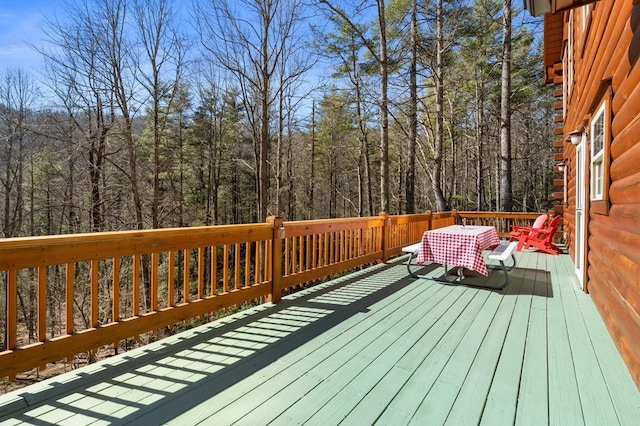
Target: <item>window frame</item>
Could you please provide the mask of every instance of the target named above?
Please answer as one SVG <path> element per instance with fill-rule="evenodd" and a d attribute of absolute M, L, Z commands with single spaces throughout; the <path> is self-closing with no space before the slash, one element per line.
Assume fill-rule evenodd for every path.
<path fill-rule="evenodd" d="M 591 120 L 590 133 L 590 201 L 599 201 L 604 199 L 604 160 L 605 142 L 604 144 L 606 130 L 605 111 L 606 104 L 603 101 Z M 598 143 L 600 149 L 596 151 L 596 143 Z M 597 127 L 601 127 L 600 131 L 595 130 Z"/>
<path fill-rule="evenodd" d="M 609 215 L 610 202 L 609 197 L 611 156 L 610 151 L 612 114 L 611 109 L 612 97 L 611 78 L 608 79 L 602 80 L 589 110 L 590 115 L 589 124 L 589 170 L 588 174 L 589 178 L 589 196 L 591 211 L 596 214 Z M 599 120 L 602 120 L 602 147 L 598 152 L 594 152 L 596 140 L 595 127 Z"/>
<path fill-rule="evenodd" d="M 581 40 L 580 55 L 583 59 L 586 50 L 588 34 L 590 30 L 592 18 L 592 13 L 594 6 L 593 2 L 588 4 L 584 5 L 578 10 L 580 10 L 581 32 L 582 30 Z"/>
<path fill-rule="evenodd" d="M 566 69 L 567 73 L 567 98 L 571 98 L 570 97 L 573 91 L 574 79 L 574 45 L 575 37 L 574 30 L 575 26 L 574 21 L 574 10 L 571 10 L 569 14 L 568 28 L 567 55 L 567 65 L 568 65 Z"/>

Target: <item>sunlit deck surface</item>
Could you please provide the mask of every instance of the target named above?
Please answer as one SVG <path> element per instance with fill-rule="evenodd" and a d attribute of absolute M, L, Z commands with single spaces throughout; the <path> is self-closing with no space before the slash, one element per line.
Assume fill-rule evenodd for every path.
<path fill-rule="evenodd" d="M 288 296 L 278 304 L 261 306 L 0 397 L 0 422 L 8 424 L 185 424 L 359 424 L 486 424 L 631 425 L 640 422 L 640 396 L 589 296 L 580 292 L 570 259 L 566 255 L 554 256 L 528 252 L 518 254 L 518 266 L 512 273 L 512 282 L 503 292 L 410 279 L 401 258 Z"/>

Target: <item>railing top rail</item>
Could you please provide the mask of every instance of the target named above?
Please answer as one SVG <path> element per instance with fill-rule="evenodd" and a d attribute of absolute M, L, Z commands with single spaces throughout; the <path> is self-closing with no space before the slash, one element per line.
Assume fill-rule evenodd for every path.
<path fill-rule="evenodd" d="M 338 222 L 341 223 L 355 223 L 359 224 L 366 223 L 375 223 L 383 219 L 379 216 L 370 216 L 368 217 L 346 218 L 322 219 L 307 220 L 293 221 L 288 221 L 282 222 L 288 226 L 296 226 L 319 225 L 330 224 Z"/>
<path fill-rule="evenodd" d="M 392 216 L 389 217 L 393 223 L 397 223 L 399 224 L 406 223 L 419 222 L 431 219 L 434 215 L 430 213 L 422 213 L 420 214 L 411 214 Z"/>
<path fill-rule="evenodd" d="M 51 236 L 23 237 L 0 240 L 0 270 L 16 269 L 52 265 L 159 252 L 242 242 L 252 242 L 272 238 L 272 225 L 267 223 L 243 225 L 226 225 L 202 227 L 94 233 Z"/>
<path fill-rule="evenodd" d="M 287 237 L 291 237 L 310 234 L 315 234 L 348 230 L 376 228 L 380 228 L 384 226 L 384 218 L 377 216 L 372 217 L 318 220 L 304 221 L 292 221 L 283 223 Z"/>
<path fill-rule="evenodd" d="M 460 216 L 490 217 L 491 218 L 506 218 L 523 219 L 534 218 L 538 217 L 542 213 L 538 212 L 489 212 L 467 211 L 457 211 L 456 214 Z"/>

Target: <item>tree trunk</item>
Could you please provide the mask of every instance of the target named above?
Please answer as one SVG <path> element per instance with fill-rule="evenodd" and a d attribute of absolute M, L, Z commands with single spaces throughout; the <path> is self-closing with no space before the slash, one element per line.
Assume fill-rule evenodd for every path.
<path fill-rule="evenodd" d="M 501 109 L 500 144 L 500 177 L 501 197 L 500 210 L 508 212 L 512 210 L 512 169 L 511 146 L 511 48 L 512 44 L 511 39 L 512 11 L 511 0 L 504 0 L 503 21 L 503 43 L 502 66 Z"/>
<path fill-rule="evenodd" d="M 408 163 L 406 175 L 406 214 L 415 214 L 415 175 L 416 157 L 417 135 L 417 48 L 418 41 L 417 26 L 417 0 L 412 0 L 411 11 L 411 37 L 410 78 L 409 88 L 410 90 L 409 113 L 409 144 Z"/>
<path fill-rule="evenodd" d="M 276 179 L 275 208 L 274 210 L 276 215 L 282 216 L 281 208 L 282 202 L 281 198 L 282 188 L 282 180 L 283 182 L 282 174 L 283 152 L 284 126 L 284 93 L 279 90 L 278 97 L 278 132 L 276 146 Z M 280 79 L 280 87 L 283 87 L 282 73 Z"/>
<path fill-rule="evenodd" d="M 432 186 L 435 198 L 437 211 L 446 211 L 447 208 L 442 188 L 443 147 L 444 143 L 444 92 L 443 81 L 444 57 L 443 53 L 444 45 L 443 16 L 443 0 L 438 0 L 436 14 L 436 32 L 437 30 L 436 41 L 436 70 L 435 74 L 436 96 L 436 129 Z"/>
<path fill-rule="evenodd" d="M 386 33 L 385 8 L 384 0 L 377 0 L 380 38 L 380 47 L 379 60 L 381 80 L 380 117 L 381 125 L 380 130 L 381 138 L 380 142 L 381 162 L 381 184 L 380 188 L 381 202 L 381 211 L 388 212 L 390 199 L 389 188 L 389 168 L 388 147 L 389 143 L 388 134 L 388 65 Z"/>
<path fill-rule="evenodd" d="M 261 42 L 261 56 L 262 60 L 260 72 L 260 79 L 262 86 L 260 89 L 260 100 L 261 104 L 260 117 L 260 122 L 261 126 L 260 133 L 259 159 L 258 170 L 258 221 L 262 222 L 266 221 L 268 208 L 268 196 L 267 192 L 269 187 L 268 160 L 268 156 L 270 147 L 269 122 L 269 108 L 270 104 L 269 99 L 271 92 L 270 81 L 271 83 L 271 76 L 269 60 L 269 42 L 271 22 L 270 17 L 266 12 L 262 17 L 263 20 L 262 27 L 263 34 Z"/>
<path fill-rule="evenodd" d="M 483 156 L 484 128 L 484 93 L 482 88 L 476 83 L 476 102 L 477 114 L 476 137 L 476 210 L 481 211 L 484 205 L 483 201 L 484 197 L 484 186 L 483 171 L 484 167 Z"/>
<path fill-rule="evenodd" d="M 310 170 L 309 193 L 309 209 L 307 217 L 310 220 L 314 218 L 314 205 L 315 183 L 315 158 L 316 136 L 316 125 L 315 118 L 316 114 L 315 107 L 315 99 L 312 103 L 312 110 L 311 133 L 311 147 Z"/>

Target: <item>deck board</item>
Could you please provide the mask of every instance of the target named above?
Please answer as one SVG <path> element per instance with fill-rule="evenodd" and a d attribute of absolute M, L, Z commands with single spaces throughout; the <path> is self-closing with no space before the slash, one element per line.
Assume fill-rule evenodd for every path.
<path fill-rule="evenodd" d="M 553 296 L 548 300 L 547 307 L 548 337 L 548 356 L 549 402 L 549 424 L 564 425 L 580 425 L 584 423 L 580 398 L 577 383 L 577 379 L 573 361 L 567 326 L 567 319 L 563 307 L 562 294 L 559 290 L 559 285 L 572 285 L 567 281 L 565 268 L 557 262 L 550 262 L 551 281 L 557 284 Z"/>
<path fill-rule="evenodd" d="M 463 338 L 447 361 L 438 378 L 422 402 L 419 408 L 414 415 L 412 421 L 419 423 L 425 418 L 429 418 L 435 424 L 443 424 L 449 414 L 450 410 L 456 399 L 477 354 L 489 329 L 488 325 L 494 319 L 502 298 L 495 293 L 477 290 L 481 293 L 485 293 L 489 296 L 484 299 L 480 311 L 466 330 Z"/>
<path fill-rule="evenodd" d="M 301 402 L 291 406 L 284 414 L 284 418 L 299 421 L 311 416 L 324 409 L 336 397 L 342 399 L 346 395 L 352 396 L 350 406 L 357 405 L 357 393 L 351 394 L 353 388 L 360 389 L 373 389 L 389 367 L 394 365 L 396 359 L 409 349 L 407 345 L 412 345 L 420 335 L 438 319 L 423 315 L 421 308 L 431 312 L 430 308 L 437 305 L 447 293 L 435 288 L 429 289 L 425 292 L 416 287 L 416 291 L 411 294 L 409 307 L 410 314 L 405 316 L 396 309 L 389 312 L 388 317 L 393 319 L 389 326 L 381 327 L 383 323 L 369 324 L 369 333 L 375 332 L 376 338 L 368 342 L 367 347 L 360 347 L 357 352 L 348 352 L 347 359 L 343 356 L 334 358 L 341 358 L 342 367 L 331 374 L 323 384 L 296 398 Z M 398 335 L 393 329 L 408 329 L 405 333 Z M 363 380 L 370 383 L 360 384 Z M 398 323 L 402 323 L 402 327 L 397 327 Z"/>
<path fill-rule="evenodd" d="M 612 402 L 601 370 L 586 326 L 578 306 L 576 288 L 568 285 L 559 286 L 565 312 L 567 317 L 578 319 L 573 321 L 568 321 L 568 331 L 579 391 L 584 418 L 587 425 L 611 425 L 620 424 Z M 589 389 L 600 389 L 605 392 L 599 393 L 589 392 Z M 569 272 L 565 264 L 565 275 Z"/>
<path fill-rule="evenodd" d="M 0 397 L 0 424 L 230 424 L 247 425 L 334 424 L 361 425 L 446 424 L 457 425 L 480 424 L 633 424 L 640 416 L 640 395 L 589 296 L 580 291 L 568 256 L 553 256 L 524 251 L 518 254 L 518 266 L 511 274 L 511 284 L 502 291 L 442 284 L 424 279 L 410 280 L 401 261 L 375 266 L 283 298 L 282 302 L 251 309 L 10 394 Z M 495 282 L 501 277 L 495 273 L 478 281 Z"/>
<path fill-rule="evenodd" d="M 515 298 L 502 298 L 499 306 L 481 345 L 468 371 L 464 382 L 461 387 L 456 399 L 453 403 L 446 419 L 447 424 L 477 424 L 481 418 L 487 396 L 492 382 L 499 358 L 496 354 L 502 349 L 515 304 Z"/>
<path fill-rule="evenodd" d="M 263 389 L 277 390 L 276 396 L 263 401 L 257 400 L 248 395 L 243 398 L 252 402 L 248 410 L 239 410 L 232 404 L 209 418 L 213 421 L 218 420 L 218 416 L 224 412 L 249 413 L 241 419 L 243 423 L 248 423 L 274 420 L 292 403 L 303 398 L 317 405 L 322 403 L 322 398 L 341 391 L 345 381 L 353 380 L 356 375 L 367 368 L 373 360 L 391 346 L 396 338 L 394 328 L 402 318 L 392 315 L 392 311 L 384 311 L 381 318 L 374 323 L 369 317 L 366 328 L 375 327 L 363 336 L 353 329 L 343 335 L 346 336 L 352 335 L 351 340 L 338 343 L 330 342 L 321 353 L 313 353 L 297 363 L 297 373 L 293 380 L 286 381 L 284 386 L 275 386 L 272 379 L 263 384 Z M 405 304 L 411 312 L 416 312 L 420 299 L 405 297 L 401 303 Z M 265 413 L 256 409 L 265 402 L 269 403 L 270 408 L 268 412 L 272 419 L 264 418 Z M 414 314 L 404 318 L 405 322 L 417 322 L 420 317 Z M 312 407 L 305 405 L 305 411 L 312 411 Z M 255 416 L 259 413 L 260 418 L 252 418 Z"/>
<path fill-rule="evenodd" d="M 548 371 L 547 358 L 547 343 L 548 339 L 547 332 L 547 285 L 548 279 L 544 257 L 538 257 L 543 261 L 536 264 L 535 279 L 531 300 L 530 310 L 528 320 L 528 325 L 521 379 L 517 405 L 516 425 L 548 424 L 548 375 L 540 373 Z"/>
<path fill-rule="evenodd" d="M 532 290 L 534 282 L 530 273 L 526 273 L 528 264 L 523 262 L 523 269 L 516 272 L 522 274 L 519 290 L 510 323 L 491 386 L 490 390 L 487 396 L 485 406 L 480 424 L 492 425 L 497 424 L 513 424 L 516 415 L 518 392 L 521 376 L 525 346 L 525 337 L 527 333 Z"/>

